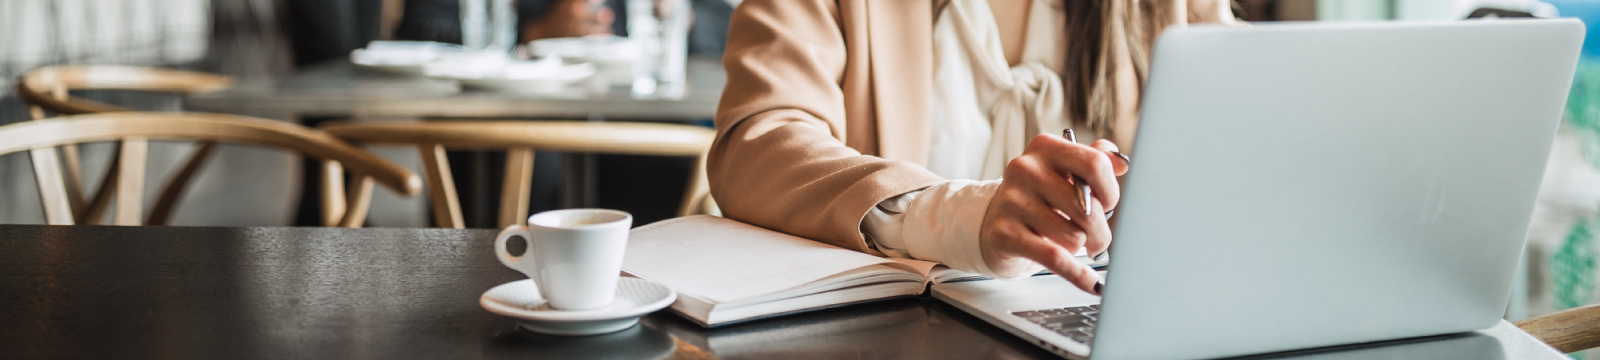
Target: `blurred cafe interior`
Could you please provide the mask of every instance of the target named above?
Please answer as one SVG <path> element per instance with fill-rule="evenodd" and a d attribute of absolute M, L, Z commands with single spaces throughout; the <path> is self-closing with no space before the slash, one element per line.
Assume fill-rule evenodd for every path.
<path fill-rule="evenodd" d="M 724 216 L 707 163 L 718 135 L 719 103 L 732 80 L 723 63 L 737 9 L 757 0 L 0 0 L 0 229 L 0 358 L 765 358 L 1049 358 L 1069 356 L 924 295 L 714 326 L 659 307 L 634 315 L 624 330 L 589 336 L 550 335 L 489 307 L 490 287 L 532 276 L 488 249 L 503 227 L 535 227 L 528 216 L 564 209 L 614 209 L 630 215 L 633 229 L 688 216 Z M 1584 41 L 1534 205 L 1522 257 L 1516 266 L 1502 324 L 1489 330 L 1355 349 L 1338 357 L 1435 357 L 1500 358 L 1551 353 L 1600 360 L 1599 353 L 1556 344 L 1520 321 L 1570 309 L 1587 310 L 1576 336 L 1600 347 L 1600 280 L 1600 44 Z M 1600 22 L 1600 1 L 1579 0 L 1220 0 L 1239 23 L 1462 22 L 1496 18 L 1576 18 L 1592 39 Z M 827 0 L 836 21 L 849 26 L 850 6 L 876 11 L 875 4 Z M 1147 7 L 1158 0 L 1063 0 Z M 987 0 L 1045 7 L 1062 7 L 1059 0 Z M 1224 108 L 1261 108 L 1260 99 L 1236 98 Z M 970 0 L 931 0 L 937 7 Z"/>

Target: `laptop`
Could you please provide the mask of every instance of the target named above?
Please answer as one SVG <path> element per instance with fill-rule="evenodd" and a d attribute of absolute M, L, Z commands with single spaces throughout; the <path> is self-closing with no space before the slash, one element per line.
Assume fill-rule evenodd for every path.
<path fill-rule="evenodd" d="M 1168 29 L 1156 44 L 1134 148 L 1135 165 L 1126 176 L 1103 298 L 1092 296 L 1053 276 L 938 284 L 932 295 L 1061 356 L 1103 359 L 1224 357 L 1471 331 L 1494 326 L 1503 316 L 1549 150 L 1561 117 L 1585 30 L 1580 21 L 1563 19 L 1407 23 L 1283 24 L 1248 27 L 1189 27 Z"/>

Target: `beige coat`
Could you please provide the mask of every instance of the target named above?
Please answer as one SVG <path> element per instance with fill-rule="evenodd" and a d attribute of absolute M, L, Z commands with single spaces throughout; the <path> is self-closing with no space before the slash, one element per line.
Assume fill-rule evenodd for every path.
<path fill-rule="evenodd" d="M 931 28 L 933 11 L 931 1 L 809 0 L 744 1 L 732 17 L 724 63 L 729 78 L 715 119 L 718 135 L 709 155 L 708 170 L 712 194 L 728 218 L 860 251 L 869 251 L 858 227 L 865 214 L 880 201 L 945 181 L 924 168 L 928 149 L 928 117 L 932 67 Z"/>
<path fill-rule="evenodd" d="M 945 181 L 925 168 L 929 148 L 929 119 L 932 79 L 932 32 L 934 0 L 751 0 L 741 3 L 731 19 L 724 64 L 729 78 L 715 120 L 718 134 L 709 154 L 707 168 L 713 196 L 729 218 L 859 251 L 870 252 L 858 226 L 866 213 L 881 201 Z M 1144 3 L 1152 17 L 1171 16 L 1169 23 L 1233 21 L 1225 0 L 1173 0 Z"/>

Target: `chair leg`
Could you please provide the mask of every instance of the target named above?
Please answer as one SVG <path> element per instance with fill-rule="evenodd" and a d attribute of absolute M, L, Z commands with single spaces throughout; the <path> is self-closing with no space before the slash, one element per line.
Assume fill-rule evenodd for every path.
<path fill-rule="evenodd" d="M 58 156 L 55 147 L 45 147 L 30 150 L 30 154 L 47 224 L 52 225 L 71 225 L 75 223 L 72 214 L 73 204 L 69 201 Z"/>
<path fill-rule="evenodd" d="M 76 220 L 78 224 L 90 225 L 98 223 L 102 218 L 110 203 L 118 182 L 118 177 L 121 167 L 120 159 L 122 151 L 122 143 L 115 142 L 112 152 L 111 161 L 94 194 L 83 207 L 75 212 Z"/>
<path fill-rule="evenodd" d="M 176 204 L 193 178 L 199 171 L 216 147 L 216 142 L 198 142 L 197 147 L 184 162 L 182 166 L 167 182 L 153 207 L 145 225 L 167 225 L 171 215 L 175 210 Z"/>
<path fill-rule="evenodd" d="M 323 160 L 322 179 L 320 183 L 321 193 L 322 225 L 330 227 L 337 226 L 341 224 L 347 209 L 344 179 L 344 171 L 342 166 L 339 162 L 330 160 Z"/>
<path fill-rule="evenodd" d="M 515 148 L 507 151 L 507 154 L 501 193 L 501 202 L 499 212 L 499 226 L 503 228 L 526 221 L 529 210 L 529 199 L 531 195 L 531 185 L 534 160 L 534 152 L 532 148 Z"/>
<path fill-rule="evenodd" d="M 464 229 L 464 223 L 458 197 L 444 147 L 438 144 L 424 144 L 419 147 L 427 175 L 430 198 L 437 225 L 441 227 Z"/>
<path fill-rule="evenodd" d="M 142 137 L 129 137 L 124 139 L 118 161 L 120 165 L 116 190 L 117 204 L 114 214 L 113 225 L 135 226 L 141 225 L 142 216 L 142 204 L 144 172 L 147 157 L 148 141 Z"/>
<path fill-rule="evenodd" d="M 85 206 L 84 199 L 85 191 L 83 183 L 84 179 L 81 170 L 81 158 L 79 148 L 77 144 L 67 144 L 59 147 L 61 158 L 63 163 L 64 183 L 68 200 L 72 204 L 75 214 L 79 208 Z"/>
<path fill-rule="evenodd" d="M 357 228 L 363 227 L 369 210 L 375 181 L 372 177 L 358 174 L 351 174 L 359 180 L 352 183 L 347 193 L 349 195 L 345 212 L 343 217 L 338 226 L 344 227 Z"/>

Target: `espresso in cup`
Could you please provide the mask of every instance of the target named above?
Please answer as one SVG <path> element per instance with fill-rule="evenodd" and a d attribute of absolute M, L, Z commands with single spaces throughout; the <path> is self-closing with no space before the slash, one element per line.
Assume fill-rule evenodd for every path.
<path fill-rule="evenodd" d="M 632 218 L 630 214 L 621 211 L 602 209 L 570 209 L 543 212 L 530 216 L 526 225 L 513 225 L 501 231 L 495 242 L 495 252 L 503 264 L 528 276 L 537 286 L 541 294 L 552 308 L 559 310 L 594 310 L 610 306 L 614 299 Z M 526 251 L 519 255 L 511 255 L 507 248 L 508 240 L 519 236 L 527 242 Z"/>

